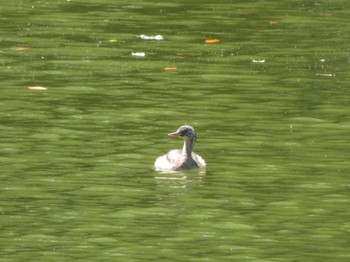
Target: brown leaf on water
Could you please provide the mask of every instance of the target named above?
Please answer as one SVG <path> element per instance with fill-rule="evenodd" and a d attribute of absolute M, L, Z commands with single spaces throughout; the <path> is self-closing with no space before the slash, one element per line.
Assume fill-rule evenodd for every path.
<path fill-rule="evenodd" d="M 332 15 L 331 13 L 325 13 L 321 12 L 320 14 L 319 12 L 319 15 L 324 17 L 328 17 Z"/>
<path fill-rule="evenodd" d="M 16 47 L 16 49 L 14 50 L 19 51 L 23 51 L 29 49 L 26 47 Z"/>

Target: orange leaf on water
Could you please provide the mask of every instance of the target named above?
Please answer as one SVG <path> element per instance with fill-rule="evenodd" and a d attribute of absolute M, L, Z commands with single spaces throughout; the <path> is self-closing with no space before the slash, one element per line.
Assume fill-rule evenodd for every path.
<path fill-rule="evenodd" d="M 275 25 L 279 23 L 276 21 L 270 21 L 269 24 L 271 25 Z"/>
<path fill-rule="evenodd" d="M 177 51 L 176 56 L 184 56 L 184 53 L 178 52 Z"/>
<path fill-rule="evenodd" d="M 172 71 L 178 69 L 175 67 L 165 67 L 164 70 L 167 71 Z"/>
<path fill-rule="evenodd" d="M 220 42 L 220 40 L 218 39 L 206 39 L 205 42 L 206 44 L 210 44 Z"/>
<path fill-rule="evenodd" d="M 47 87 L 37 86 L 28 86 L 28 89 L 31 90 L 47 90 Z"/>

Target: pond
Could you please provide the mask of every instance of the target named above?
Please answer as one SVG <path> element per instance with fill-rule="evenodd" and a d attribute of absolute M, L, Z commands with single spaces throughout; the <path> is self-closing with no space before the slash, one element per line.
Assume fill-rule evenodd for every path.
<path fill-rule="evenodd" d="M 346 1 L 233 1 L 223 0 L 194 3 L 182 0 L 170 1 L 91 1 L 15 1 L 4 1 L 0 10 L 1 29 L 0 56 L 1 78 L 0 159 L 2 164 L 0 207 L 0 255 L 4 261 L 220 261 L 349 261 L 350 226 L 349 97 L 349 36 L 348 17 L 350 6 Z M 167 174 L 154 171 L 153 165 L 156 158 L 171 149 L 182 147 L 182 140 L 166 135 L 184 124 L 194 125 L 198 136 L 195 151 L 207 161 L 205 173 L 196 170 Z"/>

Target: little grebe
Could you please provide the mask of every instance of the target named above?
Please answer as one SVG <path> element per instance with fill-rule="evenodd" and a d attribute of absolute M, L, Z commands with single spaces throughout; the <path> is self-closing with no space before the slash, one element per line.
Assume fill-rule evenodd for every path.
<path fill-rule="evenodd" d="M 184 139 L 184 144 L 183 149 L 177 149 L 171 150 L 165 155 L 158 157 L 155 162 L 154 166 L 156 171 L 176 171 L 193 168 L 205 168 L 206 164 L 203 158 L 192 151 L 193 149 L 196 138 L 195 130 L 191 126 L 187 125 L 182 125 L 184 126 L 179 127 L 177 131 L 168 134 L 169 136 L 180 137 Z"/>

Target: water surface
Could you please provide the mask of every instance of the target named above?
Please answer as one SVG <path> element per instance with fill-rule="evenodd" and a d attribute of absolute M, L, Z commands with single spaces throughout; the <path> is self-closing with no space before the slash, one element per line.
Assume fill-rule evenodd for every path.
<path fill-rule="evenodd" d="M 349 110 L 348 49 L 349 37 L 348 20 L 349 4 L 343 1 L 319 2 L 286 1 L 279 3 L 272 1 L 203 1 L 199 4 L 181 0 L 168 2 L 148 1 L 55 1 L 4 1 L 0 10 L 1 32 L 0 52 L 1 82 L 0 159 L 2 165 L 0 207 L 0 254 L 3 261 L 114 261 L 349 261 L 349 181 Z M 190 124 L 196 128 L 198 135 L 195 151 L 207 161 L 208 167 L 204 176 L 196 170 L 175 174 L 159 174 L 152 169 L 155 158 L 171 149 L 181 147 L 181 141 L 166 135 L 182 124 Z M 163 41 L 146 41 L 136 37 L 140 34 L 165 36 Z M 216 44 L 204 44 L 205 39 L 220 39 Z M 133 57 L 132 52 L 144 52 L 146 57 Z M 48 90 L 28 90 L 33 86 L 44 87 Z M 177 68 L 167 72 L 166 67 Z"/>

